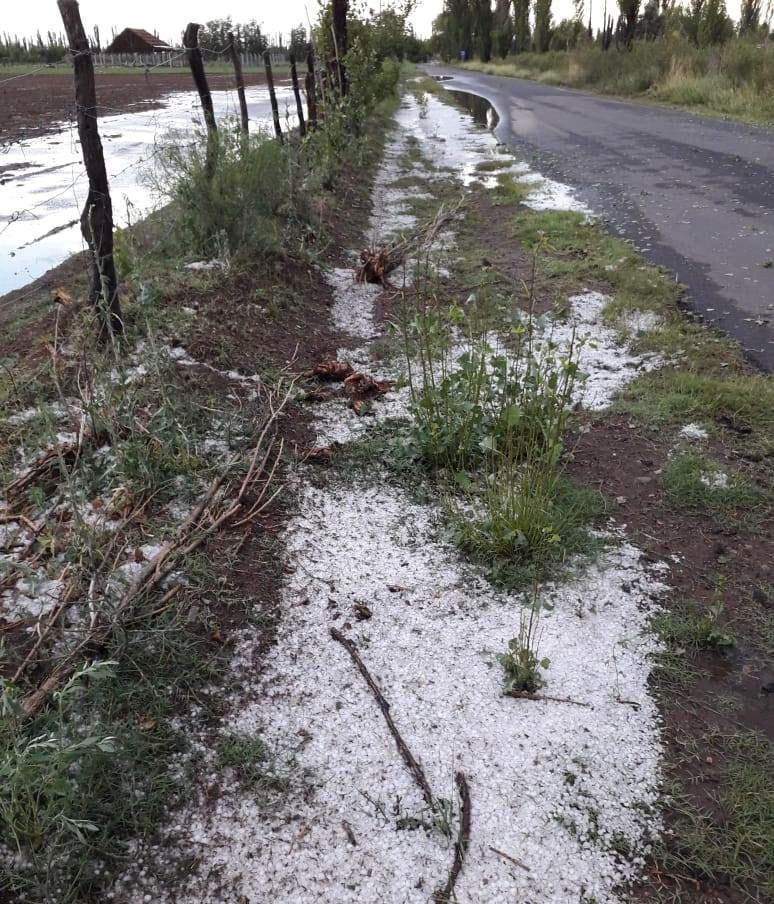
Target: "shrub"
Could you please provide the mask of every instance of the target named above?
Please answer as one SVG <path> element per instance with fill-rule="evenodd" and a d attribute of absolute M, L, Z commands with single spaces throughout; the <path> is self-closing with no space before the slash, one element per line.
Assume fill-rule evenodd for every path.
<path fill-rule="evenodd" d="M 224 129 L 211 145 L 213 155 L 212 176 L 208 173 L 206 161 L 207 141 L 201 136 L 193 142 L 185 142 L 178 136 L 170 136 L 161 150 L 155 178 L 160 189 L 172 198 L 177 221 L 176 234 L 186 254 L 207 257 L 239 256 L 247 258 L 276 253 L 287 244 L 303 218 L 304 201 L 300 188 L 300 173 L 298 159 L 293 150 L 262 134 L 246 137 L 233 129 Z"/>

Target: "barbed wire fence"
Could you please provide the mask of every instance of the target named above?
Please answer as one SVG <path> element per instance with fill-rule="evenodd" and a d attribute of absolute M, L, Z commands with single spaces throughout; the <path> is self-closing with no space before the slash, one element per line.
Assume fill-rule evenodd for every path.
<path fill-rule="evenodd" d="M 67 184 L 44 198 L 13 210 L 0 220 L 0 237 L 17 225 L 44 218 L 39 214 L 69 193 L 73 192 L 73 212 L 84 201 L 77 191 L 87 177 L 86 166 L 70 160 L 53 168 L 38 169 L 34 163 L 21 160 L 2 165 L 3 155 L 10 156 L 12 150 L 17 148 L 22 158 L 34 152 L 29 142 L 50 139 L 50 133 L 30 138 L 0 139 L 0 183 L 35 177 L 59 167 L 79 167 Z M 108 117 L 131 116 L 133 129 L 152 134 L 153 147 L 118 170 L 114 169 L 114 155 L 108 155 L 112 170 L 107 174 L 112 183 L 133 171 L 138 175 L 132 185 L 139 185 L 140 179 L 148 174 L 149 168 L 166 147 L 160 138 L 172 128 L 169 120 L 181 115 L 179 109 L 170 113 L 168 96 L 194 94 L 177 88 L 154 98 L 138 101 L 161 105 L 139 120 L 140 112 L 99 103 L 98 113 L 80 112 L 110 125 Z M 239 117 L 240 109 L 233 76 L 228 73 L 210 72 L 208 76 L 219 95 L 218 115 L 229 121 Z M 90 55 L 94 60 L 95 52 L 88 50 L 68 54 L 63 60 L 45 64 L 0 80 L 0 86 L 37 75 L 65 63 L 69 66 L 77 56 Z M 70 153 L 75 154 L 80 151 L 76 131 L 78 105 L 74 103 L 67 119 L 59 120 L 57 134 L 69 132 Z M 71 227 L 78 221 L 71 219 L 8 251 L 12 255 Z M 230 50 L 230 45 L 218 48 L 201 48 L 210 60 L 225 60 Z M 8 290 L 8 297 L 0 303 L 0 309 L 18 302 L 21 288 Z M 157 64 L 142 67 L 146 73 L 170 65 L 169 57 Z M 198 116 L 201 127 L 201 109 L 195 101 L 191 106 L 191 115 Z M 285 105 L 286 122 L 290 113 L 290 97 Z M 122 198 L 127 206 L 135 206 L 125 193 Z M 177 59 L 186 56 L 186 49 L 173 55 Z M 28 282 L 37 277 L 27 270 Z M 142 211 L 142 216 L 154 209 L 152 205 Z M 113 137 L 108 133 L 105 138 L 109 140 Z M 31 172 L 22 172 L 29 167 Z"/>

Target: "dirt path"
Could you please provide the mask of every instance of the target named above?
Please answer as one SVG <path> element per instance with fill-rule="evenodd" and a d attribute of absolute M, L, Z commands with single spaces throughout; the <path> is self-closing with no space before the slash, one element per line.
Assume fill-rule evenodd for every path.
<path fill-rule="evenodd" d="M 452 776 L 462 771 L 471 790 L 472 822 L 468 854 L 456 888 L 461 900 L 492 901 L 525 895 L 532 901 L 618 901 L 617 887 L 637 875 L 639 856 L 621 857 L 620 848 L 641 852 L 658 826 L 656 804 L 660 745 L 655 705 L 647 690 L 651 642 L 644 632 L 648 613 L 664 590 L 664 568 L 641 564 L 639 551 L 611 534 L 611 548 L 594 567 L 542 589 L 541 653 L 551 662 L 546 700 L 521 702 L 504 696 L 496 655 L 518 631 L 523 598 L 502 591 L 465 563 L 439 530 L 440 509 L 419 504 L 376 464 L 362 477 L 305 464 L 296 473 L 298 511 L 286 529 L 288 577 L 282 590 L 283 622 L 260 674 L 251 679 L 240 664 L 253 661 L 251 637 L 238 645 L 234 662 L 244 685 L 222 730 L 247 738 L 260 736 L 301 785 L 268 805 L 252 795 L 228 791 L 205 807 L 200 799 L 176 819 L 173 830 L 200 866 L 194 874 L 162 900 L 214 902 L 227 890 L 238 899 L 292 902 L 424 902 L 446 882 L 461 816 Z M 380 242 L 417 223 L 410 194 L 396 187 L 407 178 L 421 179 L 425 196 L 462 189 L 461 183 L 495 158 L 495 142 L 467 117 L 431 96 L 406 96 L 374 192 L 370 240 Z M 395 363 L 377 364 L 370 343 L 382 330 L 373 317 L 382 289 L 358 284 L 344 259 L 329 277 L 334 294 L 332 325 L 352 337 L 339 356 L 379 378 L 396 378 Z M 580 397 L 590 407 L 605 407 L 612 392 L 649 363 L 612 346 L 597 322 L 599 309 L 579 296 L 569 319 L 585 330 L 595 326 L 599 341 L 585 362 L 591 376 Z M 318 448 L 356 443 L 371 424 L 407 414 L 408 393 L 401 389 L 375 402 L 366 419 L 337 397 L 313 407 Z M 391 715 L 427 777 L 437 804 L 430 808 L 398 754 L 382 715 L 346 652 L 330 636 L 332 626 L 354 641 L 388 701 Z M 543 209 L 576 204 L 566 187 L 535 178 L 528 202 Z M 433 268 L 444 273 L 456 258 L 454 225 L 432 248 Z M 413 261 L 392 282 L 412 281 Z M 561 346 L 563 326 L 557 321 L 552 331 Z"/>

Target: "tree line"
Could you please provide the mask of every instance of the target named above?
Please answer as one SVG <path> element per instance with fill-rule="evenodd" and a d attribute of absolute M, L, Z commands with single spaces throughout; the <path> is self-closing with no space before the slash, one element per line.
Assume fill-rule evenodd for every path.
<path fill-rule="evenodd" d="M 231 17 L 211 20 L 200 28 L 199 43 L 203 50 L 221 52 L 229 43 L 229 34 L 233 34 L 238 53 L 262 54 L 266 49 L 275 48 L 293 51 L 301 59 L 309 39 L 307 28 L 302 24 L 291 29 L 287 45 L 284 35 L 268 36 L 256 20 L 243 23 L 234 23 Z M 64 59 L 68 48 L 68 43 L 64 34 L 50 31 L 43 35 L 39 30 L 34 37 L 20 37 L 6 33 L 0 34 L 0 63 L 53 63 Z M 87 36 L 90 48 L 97 52 L 103 51 L 119 32 L 115 27 L 108 41 L 102 39 L 99 29 L 96 25 Z M 177 44 L 182 47 L 182 36 Z"/>
<path fill-rule="evenodd" d="M 605 0 L 603 26 L 594 33 L 591 23 L 590 9 L 587 17 L 584 0 L 575 0 L 574 16 L 555 23 L 552 14 L 552 0 L 445 0 L 443 10 L 434 22 L 428 51 L 445 59 L 479 57 L 486 62 L 493 57 L 532 51 L 542 53 L 552 50 L 565 50 L 596 42 L 605 50 L 613 46 L 629 50 L 636 40 L 655 40 L 667 34 L 678 34 L 700 47 L 721 44 L 736 36 L 760 41 L 769 39 L 772 1 L 764 9 L 763 0 L 743 0 L 739 20 L 735 23 L 728 14 L 725 0 L 689 0 L 685 6 L 670 0 L 617 0 L 617 7 L 608 12 L 608 4 Z"/>

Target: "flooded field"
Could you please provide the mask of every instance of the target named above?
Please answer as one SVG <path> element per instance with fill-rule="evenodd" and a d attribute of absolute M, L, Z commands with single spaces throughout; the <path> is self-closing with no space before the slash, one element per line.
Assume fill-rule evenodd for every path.
<path fill-rule="evenodd" d="M 0 154 L 0 295 L 24 286 L 84 247 L 78 223 L 88 186 L 75 125 L 57 133 L 10 144 Z M 192 91 L 173 93 L 164 98 L 162 108 L 100 117 L 100 128 L 110 183 L 116 225 L 123 226 L 141 219 L 165 199 L 154 186 L 151 176 L 154 159 L 165 136 L 171 131 L 192 133 L 202 125 L 198 95 Z M 255 86 L 246 89 L 251 129 L 266 128 L 272 123 L 267 88 Z M 235 91 L 214 91 L 212 97 L 219 122 L 239 115 Z M 277 87 L 277 94 L 282 117 L 294 122 L 292 91 L 287 87 Z"/>

